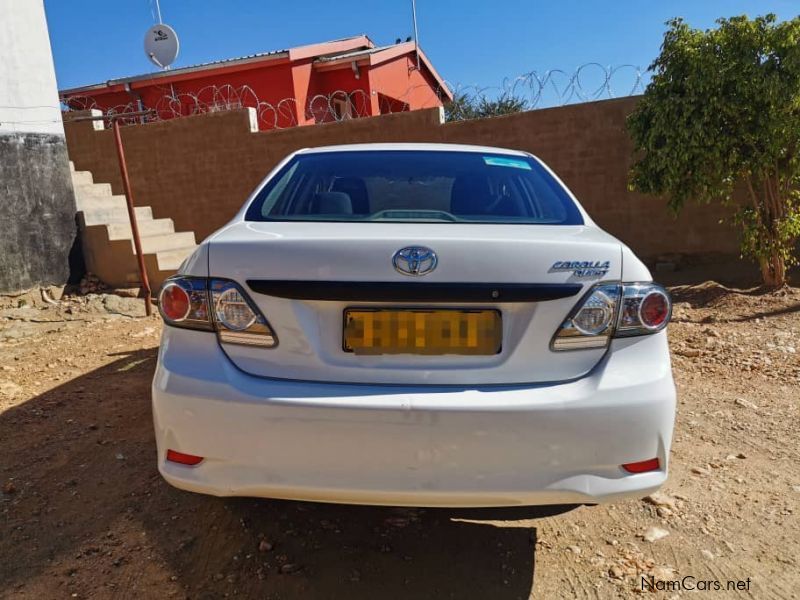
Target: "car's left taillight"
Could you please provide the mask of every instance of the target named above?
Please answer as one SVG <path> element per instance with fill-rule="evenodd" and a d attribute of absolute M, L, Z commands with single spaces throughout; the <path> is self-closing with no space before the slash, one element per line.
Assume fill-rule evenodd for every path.
<path fill-rule="evenodd" d="M 177 276 L 166 279 L 160 291 L 158 304 L 160 313 L 166 324 L 175 327 L 216 332 L 220 341 L 226 343 L 273 347 L 277 345 L 277 338 L 273 330 L 258 308 L 236 282 L 225 279 Z"/>

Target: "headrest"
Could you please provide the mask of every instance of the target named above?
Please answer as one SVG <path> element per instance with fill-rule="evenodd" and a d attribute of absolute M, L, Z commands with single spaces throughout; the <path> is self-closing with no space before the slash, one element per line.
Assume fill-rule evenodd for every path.
<path fill-rule="evenodd" d="M 334 180 L 331 191 L 343 192 L 349 194 L 352 204 L 353 213 L 358 214 L 369 214 L 370 212 L 367 188 L 363 179 L 356 177 L 340 177 Z"/>
<path fill-rule="evenodd" d="M 315 195 L 312 206 L 314 214 L 353 214 L 352 203 L 349 194 L 342 192 L 320 192 Z"/>

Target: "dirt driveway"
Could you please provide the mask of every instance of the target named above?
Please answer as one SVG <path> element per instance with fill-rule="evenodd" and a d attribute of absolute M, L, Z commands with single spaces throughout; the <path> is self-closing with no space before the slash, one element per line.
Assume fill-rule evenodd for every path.
<path fill-rule="evenodd" d="M 481 599 L 639 597 L 642 574 L 671 589 L 650 597 L 800 598 L 800 289 L 774 295 L 738 293 L 710 284 L 675 290 L 678 302 L 671 337 L 680 400 L 670 480 L 661 493 L 647 499 L 567 511 L 531 509 L 495 511 L 418 510 L 343 506 L 249 499 L 218 499 L 177 491 L 163 482 L 157 473 L 148 393 L 161 329 L 158 319 L 137 317 L 133 301 L 90 296 L 68 304 L 0 309 L 0 567 L 0 598 L 337 598 L 373 600 L 387 598 L 476 598 Z M 674 580 L 699 588 L 710 586 L 713 591 L 677 591 Z"/>

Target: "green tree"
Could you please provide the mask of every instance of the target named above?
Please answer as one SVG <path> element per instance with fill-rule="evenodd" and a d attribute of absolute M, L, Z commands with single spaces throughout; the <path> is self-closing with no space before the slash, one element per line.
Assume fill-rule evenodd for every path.
<path fill-rule="evenodd" d="M 525 99 L 507 91 L 502 93 L 497 98 L 490 98 L 483 94 L 471 95 L 463 91 L 454 93 L 454 99 L 445 106 L 445 120 L 449 122 L 497 116 L 525 111 L 530 109 L 529 103 Z"/>
<path fill-rule="evenodd" d="M 774 14 L 750 20 L 745 16 L 717 20 L 718 28 L 703 31 L 690 28 L 681 18 L 669 21 L 660 54 L 651 66 L 652 80 L 627 124 L 638 154 L 629 177 L 632 189 L 647 193 L 668 196 L 670 208 L 678 212 L 689 198 L 704 202 L 722 202 L 735 206 L 735 221 L 743 229 L 742 253 L 754 257 L 760 264 L 763 282 L 771 288 L 786 284 L 786 267 L 796 262 L 795 246 L 800 230 L 800 18 L 778 23 Z"/>

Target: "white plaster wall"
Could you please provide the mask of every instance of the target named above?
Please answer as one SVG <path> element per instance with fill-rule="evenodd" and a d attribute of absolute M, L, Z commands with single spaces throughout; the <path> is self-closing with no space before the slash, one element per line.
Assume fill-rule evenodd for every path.
<path fill-rule="evenodd" d="M 64 134 L 59 104 L 56 80 L 43 0 L 0 0 L 0 133 L 24 132 Z"/>

